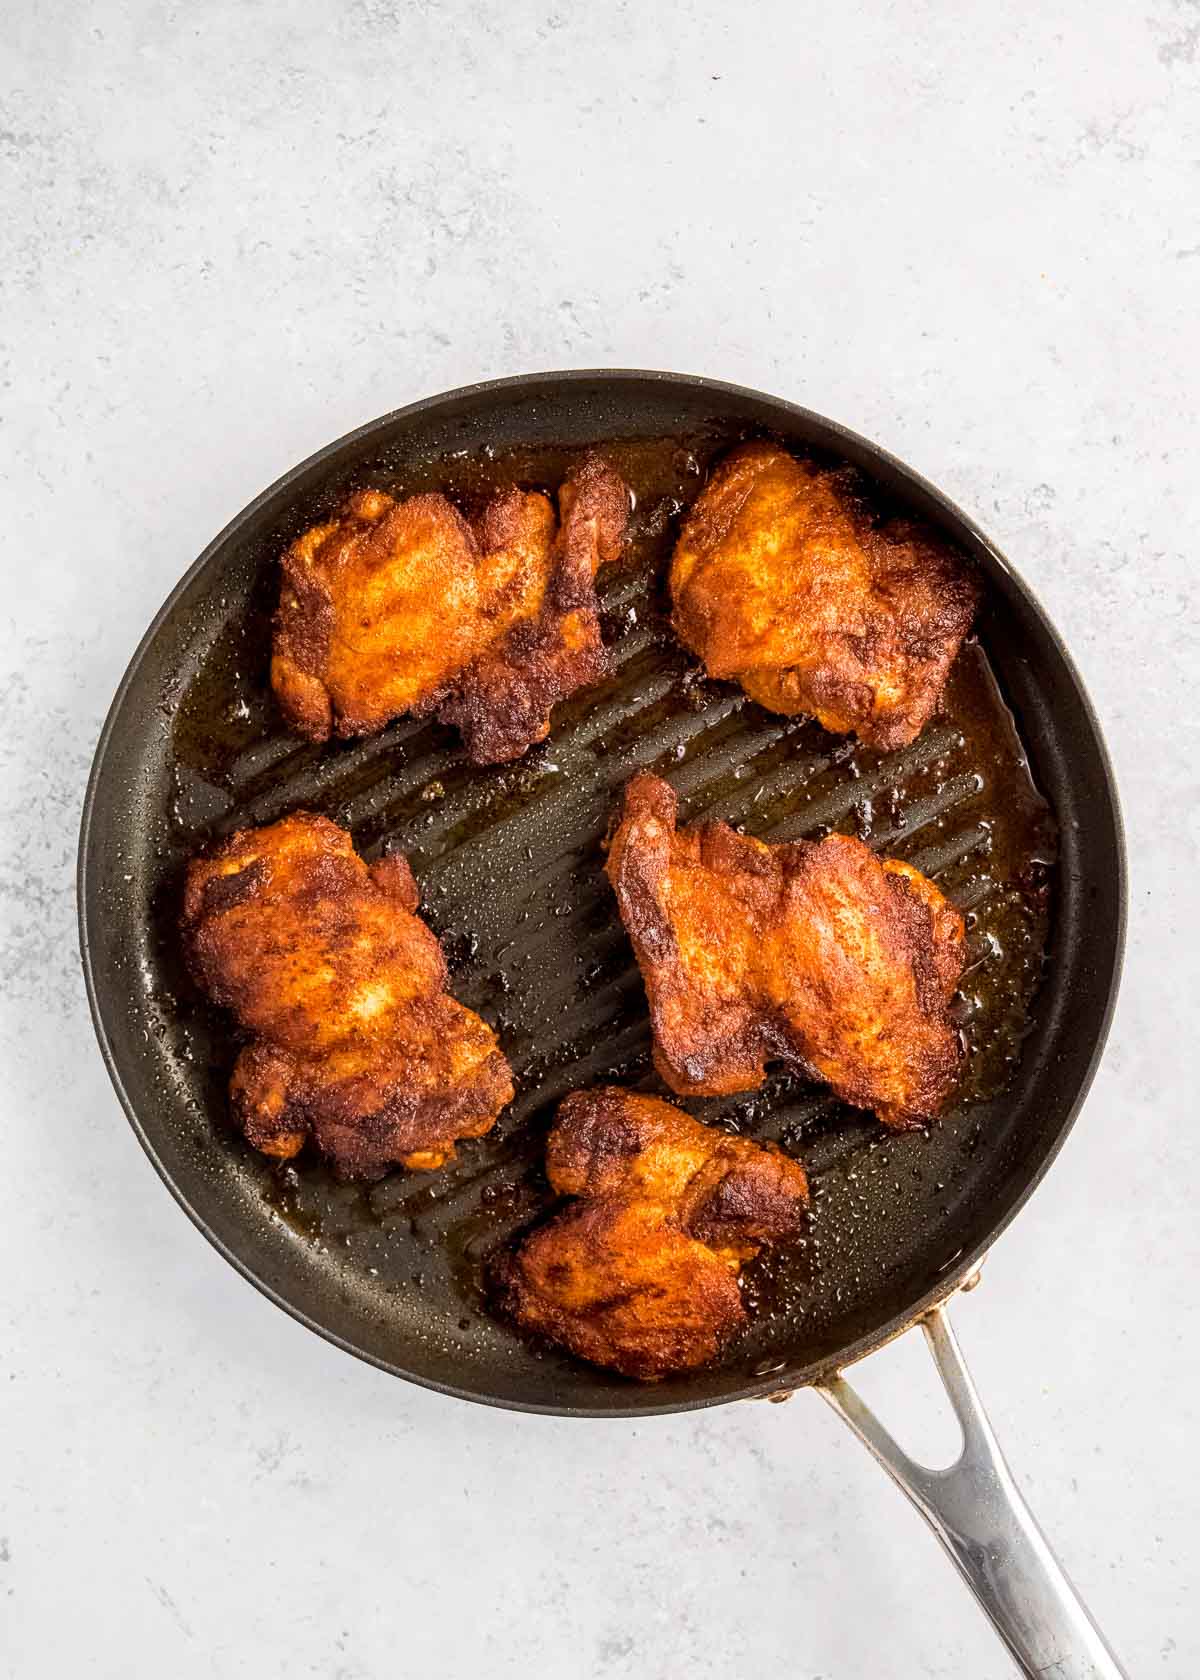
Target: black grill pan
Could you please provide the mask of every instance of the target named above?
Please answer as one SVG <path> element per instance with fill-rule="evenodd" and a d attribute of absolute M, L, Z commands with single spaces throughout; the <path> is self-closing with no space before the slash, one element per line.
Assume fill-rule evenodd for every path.
<path fill-rule="evenodd" d="M 493 382 L 419 402 L 364 427 L 293 469 L 228 525 L 173 591 L 130 663 L 102 732 L 85 804 L 78 875 L 83 962 L 98 1035 L 120 1099 L 151 1161 L 195 1223 L 250 1280 L 314 1330 L 393 1373 L 461 1397 L 536 1411 L 628 1416 L 683 1409 L 819 1382 L 928 1313 L 967 1277 L 1043 1175 L 1083 1100 L 1107 1030 L 1123 943 L 1124 873 L 1117 800 L 1097 724 L 1067 652 L 1027 587 L 978 529 L 939 492 L 879 448 L 807 410 L 745 389 L 669 374 L 583 371 Z M 547 1206 L 540 1145 L 557 1099 L 573 1088 L 614 1081 L 654 1091 L 644 994 L 602 872 L 602 841 L 623 782 L 637 768 L 654 768 L 680 790 L 683 817 L 721 817 L 771 839 L 850 831 L 930 872 L 969 916 L 972 966 L 963 984 L 962 1023 L 972 1069 L 948 1115 L 928 1132 L 897 1137 L 787 1074 L 751 1097 L 690 1105 L 697 1114 L 800 1153 L 814 1178 L 817 1208 L 808 1242 L 749 1273 L 754 1328 L 714 1369 L 645 1388 L 524 1342 L 490 1313 L 481 1287 L 489 1253 Z M 496 1024 L 518 1079 L 518 1097 L 488 1138 L 464 1145 L 453 1166 L 435 1175 L 394 1174 L 373 1187 L 339 1185 L 316 1160 L 281 1168 L 248 1150 L 227 1124 L 226 1082 L 237 1044 L 185 976 L 176 931 L 182 867 L 198 845 L 303 806 L 348 824 L 368 858 L 396 846 L 411 857 L 427 918 L 446 944 L 455 994 Z M 496 486 L 519 482 L 555 489 L 579 450 L 599 445 L 625 474 L 638 495 L 630 559 L 600 578 L 613 676 L 558 711 L 550 739 L 515 766 L 471 769 L 449 729 L 404 719 L 371 739 L 316 748 L 283 733 L 267 687 L 270 619 L 282 546 L 361 485 L 404 493 L 444 487 L 472 514 Z M 902 509 L 932 522 L 971 557 L 987 587 L 976 633 L 956 665 L 945 708 L 910 749 L 884 756 L 757 708 L 732 685 L 707 682 L 667 631 L 660 576 L 679 518 L 717 453 L 752 435 L 858 470 L 881 515 Z"/>

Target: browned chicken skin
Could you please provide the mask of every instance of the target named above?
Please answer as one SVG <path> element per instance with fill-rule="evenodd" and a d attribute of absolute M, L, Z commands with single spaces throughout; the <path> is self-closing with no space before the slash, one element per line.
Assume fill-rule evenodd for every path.
<path fill-rule="evenodd" d="M 646 985 L 654 1034 L 655 1065 L 671 1089 L 683 1095 L 718 1095 L 754 1089 L 763 1081 L 767 1061 L 781 1057 L 827 1082 L 845 1102 L 873 1110 L 891 1127 L 915 1125 L 938 1113 L 956 1077 L 962 1051 L 948 1009 L 963 966 L 963 919 L 931 882 L 903 862 L 877 859 L 859 840 L 834 834 L 821 841 L 771 845 L 736 833 L 724 823 L 701 823 L 676 831 L 676 794 L 660 778 L 641 773 L 626 786 L 622 816 L 611 842 L 607 870 Z"/>
<path fill-rule="evenodd" d="M 781 1151 L 700 1123 L 674 1104 L 612 1086 L 570 1094 L 561 1104 L 547 1144 L 546 1173 L 552 1188 L 561 1195 L 592 1198 L 615 1197 L 652 1203 L 667 1211 L 687 1234 L 713 1248 L 728 1264 L 750 1259 L 763 1244 L 793 1234 L 807 1200 L 807 1181 L 801 1165 Z"/>
<path fill-rule="evenodd" d="M 234 834 L 209 856 L 193 860 L 188 869 L 182 925 L 192 967 L 212 999 L 232 1011 L 253 1036 L 236 1062 L 230 1086 L 234 1110 L 252 1146 L 284 1160 L 298 1153 L 309 1135 L 345 1176 L 377 1175 L 393 1163 L 433 1169 L 453 1155 L 455 1139 L 484 1134 L 513 1094 L 510 1069 L 489 1026 L 446 993 L 447 970 L 439 942 L 417 915 L 417 888 L 405 858 L 396 854 L 370 866 L 357 856 L 350 834 L 323 817 L 301 813 L 266 827 Z"/>
<path fill-rule="evenodd" d="M 747 1321 L 737 1277 L 742 1263 L 766 1243 L 795 1235 L 801 1227 L 809 1193 L 803 1168 L 780 1151 L 704 1126 L 671 1104 L 615 1088 L 574 1093 L 562 1103 L 547 1145 L 547 1175 L 555 1191 L 578 1199 L 526 1237 L 500 1270 L 503 1306 L 522 1326 L 561 1343 L 578 1356 L 644 1381 L 707 1364 Z"/>
<path fill-rule="evenodd" d="M 478 764 L 511 760 L 547 735 L 552 707 L 607 672 L 594 586 L 596 569 L 621 553 L 630 500 L 624 481 L 600 458 L 592 455 L 573 471 L 560 490 L 558 517 L 545 494 L 512 489 L 496 497 L 474 531 L 443 494 L 422 494 L 398 503 L 378 490 L 358 492 L 337 519 L 306 531 L 285 553 L 271 673 L 272 684 L 291 727 L 314 740 L 375 732 L 403 712 L 433 712 L 462 731 L 469 756 Z"/>
<path fill-rule="evenodd" d="M 846 473 L 816 468 L 765 442 L 743 445 L 721 461 L 691 510 L 676 545 L 670 576 L 674 628 L 714 677 L 737 679 L 752 699 L 774 712 L 812 714 L 830 731 L 855 734 L 871 746 L 891 751 L 914 740 L 937 706 L 947 675 L 975 611 L 979 591 L 963 560 L 930 530 L 906 520 L 874 525 L 858 505 Z"/>

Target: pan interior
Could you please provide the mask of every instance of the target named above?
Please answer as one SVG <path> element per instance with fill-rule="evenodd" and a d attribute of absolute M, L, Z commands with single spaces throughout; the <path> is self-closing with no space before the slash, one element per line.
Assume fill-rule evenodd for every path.
<path fill-rule="evenodd" d="M 406 1376 L 513 1404 L 614 1412 L 698 1403 L 802 1380 L 954 1278 L 1011 1209 L 1052 1148 L 1077 1092 L 1061 1075 L 1072 974 L 1080 965 L 1080 844 L 1064 712 L 1054 712 L 1053 683 L 1030 681 L 1041 623 L 980 544 L 935 501 L 917 509 L 973 548 L 991 583 L 978 631 L 957 662 L 944 709 L 909 750 L 885 756 L 756 707 L 733 685 L 707 682 L 668 631 L 661 578 L 679 518 L 715 455 L 742 437 L 768 433 L 823 459 L 849 453 L 827 428 L 700 389 L 616 391 L 605 381 L 531 404 L 523 392 L 388 421 L 301 470 L 228 532 L 174 602 L 120 697 L 90 820 L 85 866 L 91 957 L 110 1054 L 150 1149 L 195 1214 L 241 1266 L 318 1328 Z M 682 818 L 723 818 L 776 841 L 849 831 L 929 872 L 968 915 L 970 953 L 960 1001 L 970 1069 L 945 1118 L 928 1132 L 897 1136 L 786 1072 L 753 1096 L 687 1104 L 698 1116 L 797 1152 L 814 1177 L 815 1213 L 808 1239 L 749 1269 L 753 1327 L 719 1367 L 648 1392 L 522 1340 L 489 1312 L 484 1282 L 488 1255 L 550 1204 L 540 1165 L 545 1129 L 566 1091 L 607 1081 L 663 1092 L 651 1069 L 644 993 L 602 872 L 604 835 L 623 782 L 642 767 L 664 775 L 680 792 Z M 237 1046 L 226 1019 L 195 992 L 180 961 L 177 921 L 182 868 L 195 849 L 239 827 L 272 821 L 297 807 L 321 811 L 349 827 L 365 857 L 398 847 L 411 858 L 427 919 L 445 943 L 455 994 L 495 1024 L 515 1071 L 519 1095 L 491 1132 L 436 1175 L 393 1173 L 374 1186 L 341 1185 L 313 1158 L 280 1168 L 247 1149 L 226 1123 L 226 1082 Z M 557 711 L 550 739 L 512 767 L 471 768 L 450 729 L 404 719 L 370 739 L 313 748 L 282 731 L 266 679 L 280 546 L 360 484 L 404 494 L 441 486 L 471 515 L 495 489 L 515 482 L 554 489 L 582 447 L 601 442 L 637 495 L 630 559 L 600 578 L 612 677 Z M 876 467 L 870 485 L 882 513 L 911 507 L 922 493 Z"/>

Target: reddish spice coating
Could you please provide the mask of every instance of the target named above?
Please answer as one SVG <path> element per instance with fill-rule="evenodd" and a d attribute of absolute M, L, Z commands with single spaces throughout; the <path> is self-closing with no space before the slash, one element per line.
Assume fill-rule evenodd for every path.
<path fill-rule="evenodd" d="M 777 713 L 810 713 L 831 731 L 856 734 L 866 743 L 886 751 L 913 741 L 937 706 L 949 669 L 973 618 L 980 591 L 964 560 L 930 529 L 908 520 L 876 525 L 867 517 L 845 472 L 818 469 L 762 441 L 740 447 L 721 462 L 689 512 L 676 546 L 670 574 L 674 627 L 713 677 L 737 679 L 754 701 Z"/>
<path fill-rule="evenodd" d="M 547 1174 L 554 1190 L 577 1199 L 525 1238 L 498 1270 L 502 1305 L 525 1328 L 558 1341 L 580 1357 L 647 1382 L 712 1361 L 747 1320 L 737 1280 L 741 1265 L 766 1243 L 793 1236 L 802 1226 L 809 1193 L 803 1168 L 779 1150 L 706 1127 L 669 1103 L 612 1087 L 572 1094 L 561 1105 L 547 1145 Z"/>
<path fill-rule="evenodd" d="M 736 833 L 724 823 L 700 823 L 677 831 L 675 793 L 660 778 L 641 773 L 628 784 L 606 867 L 646 985 L 654 1033 L 655 1066 L 672 1090 L 684 1095 L 722 1095 L 760 1086 L 768 1060 L 788 1060 L 829 1083 L 839 1096 L 901 1129 L 937 1114 L 956 1077 L 962 1051 L 948 1008 L 963 967 L 963 919 L 931 882 L 903 862 L 879 859 L 861 842 L 842 835 L 774 846 Z"/>
<path fill-rule="evenodd" d="M 281 1159 L 296 1155 L 309 1135 L 345 1176 L 377 1176 L 392 1164 L 434 1169 L 454 1154 L 454 1140 L 487 1132 L 513 1092 L 510 1069 L 489 1026 L 446 993 L 446 962 L 435 937 L 416 914 L 418 894 L 407 861 L 395 854 L 369 867 L 355 852 L 350 834 L 321 816 L 298 813 L 266 827 L 238 832 L 188 868 L 182 925 L 192 970 L 215 1002 L 231 1010 L 253 1037 L 239 1056 L 230 1083 L 234 1111 L 251 1145 Z"/>
<path fill-rule="evenodd" d="M 590 455 L 572 472 L 560 490 L 558 516 L 545 494 L 512 489 L 495 498 L 474 530 L 443 494 L 422 494 L 398 503 L 380 491 L 354 495 L 339 518 L 306 531 L 285 553 L 270 679 L 290 726 L 313 740 L 372 733 L 403 712 L 433 713 L 462 730 L 469 757 L 478 764 L 511 760 L 548 734 L 552 707 L 607 672 L 593 579 L 599 566 L 616 560 L 623 545 L 629 509 L 628 487 L 602 458 Z"/>

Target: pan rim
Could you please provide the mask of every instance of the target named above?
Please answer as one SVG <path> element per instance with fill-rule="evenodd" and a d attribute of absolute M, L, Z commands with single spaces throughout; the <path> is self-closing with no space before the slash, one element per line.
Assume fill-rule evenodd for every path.
<path fill-rule="evenodd" d="M 76 874 L 80 958 L 93 1027 L 109 1078 L 133 1131 L 155 1171 L 195 1227 L 248 1282 L 291 1317 L 338 1348 L 394 1376 L 443 1395 L 493 1407 L 539 1415 L 622 1420 L 688 1412 L 747 1399 L 760 1399 L 790 1386 L 815 1386 L 902 1334 L 961 1286 L 1032 1196 L 1065 1143 L 1090 1090 L 1107 1041 L 1120 987 L 1128 913 L 1127 854 L 1120 802 L 1111 760 L 1095 709 L 1071 653 L 1032 588 L 970 516 L 919 472 L 872 440 L 814 410 L 752 387 L 691 374 L 628 367 L 534 372 L 477 382 L 417 399 L 352 429 L 290 467 L 227 522 L 172 588 L 137 645 L 115 691 L 98 738 L 82 806 Z M 103 1017 L 95 969 L 87 877 L 93 850 L 93 817 L 115 730 L 130 691 L 160 629 L 190 585 L 262 507 L 314 467 L 358 441 L 440 407 L 469 399 L 516 392 L 552 381 L 559 385 L 655 382 L 765 404 L 882 464 L 934 503 L 960 529 L 965 531 L 1009 580 L 1052 643 L 1077 696 L 1097 754 L 1113 821 L 1116 924 L 1110 973 L 1089 1059 L 1059 1129 L 1019 1192 L 979 1242 L 963 1252 L 918 1302 L 809 1368 L 796 1384 L 781 1370 L 725 1394 L 653 1400 L 649 1392 L 631 1385 L 629 1403 L 618 1407 L 544 1403 L 440 1381 L 368 1351 L 314 1317 L 261 1277 L 201 1215 L 161 1158 L 127 1091 Z"/>

